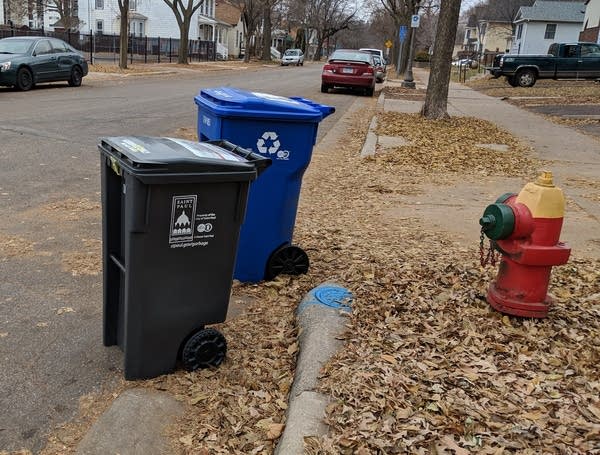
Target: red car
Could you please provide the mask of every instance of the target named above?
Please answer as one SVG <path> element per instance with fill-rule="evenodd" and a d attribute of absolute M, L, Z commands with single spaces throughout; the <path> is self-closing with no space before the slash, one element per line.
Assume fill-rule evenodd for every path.
<path fill-rule="evenodd" d="M 366 52 L 355 50 L 340 49 L 333 52 L 323 68 L 322 77 L 321 92 L 327 93 L 330 88 L 339 87 L 358 89 L 364 90 L 366 96 L 373 96 L 376 82 L 376 73 L 372 54 Z"/>

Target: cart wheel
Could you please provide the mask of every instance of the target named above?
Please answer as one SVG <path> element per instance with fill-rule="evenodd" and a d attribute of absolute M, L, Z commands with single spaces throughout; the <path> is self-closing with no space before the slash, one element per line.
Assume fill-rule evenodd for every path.
<path fill-rule="evenodd" d="M 278 249 L 272 254 L 267 263 L 265 278 L 266 280 L 270 280 L 281 274 L 297 275 L 307 273 L 309 266 L 309 259 L 306 253 L 300 247 L 287 245 Z"/>
<path fill-rule="evenodd" d="M 182 353 L 182 361 L 186 370 L 191 371 L 206 368 L 219 366 L 223 361 L 226 355 L 227 345 L 225 337 L 217 330 L 210 328 L 200 330 L 191 336 L 185 344 Z"/>

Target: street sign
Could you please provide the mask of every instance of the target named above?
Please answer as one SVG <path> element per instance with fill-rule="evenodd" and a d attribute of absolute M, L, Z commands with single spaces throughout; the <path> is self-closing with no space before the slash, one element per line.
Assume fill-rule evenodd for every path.
<path fill-rule="evenodd" d="M 388 39 L 385 43 L 385 47 L 389 49 L 390 48 L 391 48 L 393 44 L 391 40 Z"/>
<path fill-rule="evenodd" d="M 402 43 L 405 40 L 408 34 L 408 27 L 403 25 L 399 27 L 399 39 Z"/>
<path fill-rule="evenodd" d="M 417 14 L 411 16 L 411 28 L 418 28 L 420 24 L 420 16 Z"/>

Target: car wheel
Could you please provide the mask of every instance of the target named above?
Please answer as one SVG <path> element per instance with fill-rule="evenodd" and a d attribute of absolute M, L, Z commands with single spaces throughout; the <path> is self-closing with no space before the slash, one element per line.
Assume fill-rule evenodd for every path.
<path fill-rule="evenodd" d="M 520 87 L 531 87 L 535 84 L 536 80 L 536 74 L 534 70 L 528 69 L 523 69 L 518 72 L 515 76 L 515 80 Z"/>
<path fill-rule="evenodd" d="M 321 88 L 321 92 L 324 93 L 328 93 L 329 89 L 329 85 L 322 83 Z"/>
<path fill-rule="evenodd" d="M 304 62 L 303 63 L 303 60 L 300 64 L 302 67 Z"/>
<path fill-rule="evenodd" d="M 365 90 L 366 97 L 367 96 L 372 97 L 374 93 L 374 87 L 370 87 Z"/>
<path fill-rule="evenodd" d="M 18 70 L 16 78 L 16 85 L 15 85 L 17 89 L 23 91 L 27 91 L 33 88 L 35 84 L 34 83 L 32 71 L 27 68 L 23 67 Z"/>
<path fill-rule="evenodd" d="M 518 82 L 515 77 L 516 76 L 507 76 L 506 79 L 509 85 L 513 87 L 518 87 Z"/>
<path fill-rule="evenodd" d="M 78 66 L 74 66 L 71 71 L 70 79 L 68 81 L 68 85 L 72 87 L 77 87 L 81 86 L 83 77 L 83 73 L 80 67 Z"/>

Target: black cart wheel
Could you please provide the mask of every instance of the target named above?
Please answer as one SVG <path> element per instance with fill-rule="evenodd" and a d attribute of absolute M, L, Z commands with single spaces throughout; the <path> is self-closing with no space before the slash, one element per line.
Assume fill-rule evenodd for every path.
<path fill-rule="evenodd" d="M 182 361 L 186 370 L 190 371 L 219 366 L 225 358 L 227 349 L 227 345 L 225 337 L 217 330 L 210 328 L 205 328 L 197 332 L 189 338 L 184 347 L 182 353 Z"/>
<path fill-rule="evenodd" d="M 300 247 L 287 245 L 280 248 L 272 254 L 267 263 L 265 278 L 266 280 L 270 280 L 281 274 L 297 275 L 307 273 L 309 266 L 309 259 L 307 254 Z"/>

